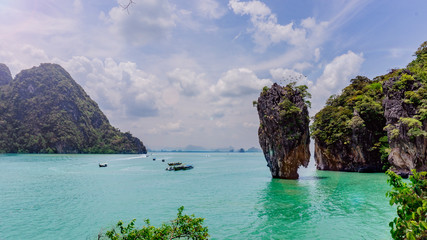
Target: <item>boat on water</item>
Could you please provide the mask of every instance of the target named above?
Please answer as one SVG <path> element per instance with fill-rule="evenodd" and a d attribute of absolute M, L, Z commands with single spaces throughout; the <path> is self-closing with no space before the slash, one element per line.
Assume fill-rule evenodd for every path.
<path fill-rule="evenodd" d="M 99 163 L 99 167 L 107 167 L 107 163 Z"/>
<path fill-rule="evenodd" d="M 180 164 L 182 165 L 174 165 L 167 168 L 165 169 L 168 171 L 172 171 L 187 170 L 191 169 L 194 167 L 191 165 L 184 165 Z"/>
<path fill-rule="evenodd" d="M 167 164 L 170 166 L 182 165 L 182 163 L 180 162 L 171 162 Z"/>

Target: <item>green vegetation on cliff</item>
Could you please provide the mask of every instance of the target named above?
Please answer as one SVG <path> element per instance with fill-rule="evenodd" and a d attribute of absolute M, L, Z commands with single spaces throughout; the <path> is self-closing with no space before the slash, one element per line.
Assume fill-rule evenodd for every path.
<path fill-rule="evenodd" d="M 21 71 L 13 80 L 0 87 L 0 152 L 9 153 L 146 153 L 145 147 L 140 140 L 129 133 L 123 133 L 111 126 L 108 120 L 97 105 L 60 65 L 53 64 L 41 64 L 40 66 Z"/>
<path fill-rule="evenodd" d="M 408 64 L 407 68 L 401 69 L 394 69 L 388 74 L 379 78 L 384 82 L 386 82 L 388 94 L 391 97 L 398 98 L 403 101 L 404 108 L 407 109 L 407 116 L 403 116 L 398 119 L 397 123 L 392 123 L 387 126 L 387 128 L 395 133 L 391 135 L 396 138 L 400 130 L 407 131 L 408 136 L 413 140 L 415 138 L 420 136 L 427 137 L 427 132 L 423 128 L 423 124 L 427 119 L 427 40 L 418 49 L 415 54 L 417 58 L 415 60 Z M 406 127 L 400 128 L 401 124 Z"/>
<path fill-rule="evenodd" d="M 329 98 L 324 108 L 315 115 L 311 130 L 312 136 L 318 145 L 326 149 L 330 152 L 337 152 L 346 151 L 350 153 L 355 148 L 359 146 L 362 150 L 362 154 L 361 158 L 366 159 L 365 165 L 377 169 L 381 169 L 379 158 L 386 164 L 387 158 L 387 153 L 386 151 L 388 146 L 387 135 L 383 129 L 386 122 L 382 106 L 383 94 L 382 86 L 378 79 L 372 80 L 362 76 L 358 76 L 351 80 L 351 84 L 342 90 L 341 95 L 334 95 Z"/>
<path fill-rule="evenodd" d="M 373 81 L 365 77 L 359 76 L 351 80 L 351 84 L 343 90 L 341 95 L 332 95 L 328 100 L 325 107 L 315 115 L 313 123 L 311 127 L 313 137 L 323 142 L 328 146 L 338 143 L 349 144 L 352 136 L 352 129 L 360 127 L 368 127 L 374 130 L 377 142 L 379 142 L 379 138 L 386 134 L 382 129 L 385 121 L 381 104 L 383 97 L 381 84 L 377 80 Z"/>

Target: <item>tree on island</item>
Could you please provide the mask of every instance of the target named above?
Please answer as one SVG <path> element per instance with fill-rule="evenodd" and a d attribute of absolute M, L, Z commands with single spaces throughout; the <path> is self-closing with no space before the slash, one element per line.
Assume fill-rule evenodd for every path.
<path fill-rule="evenodd" d="M 392 228 L 390 231 L 393 239 L 401 239 L 416 240 L 427 239 L 427 172 L 420 172 L 412 171 L 413 175 L 410 178 L 410 184 L 403 182 L 401 177 L 392 171 L 389 170 L 385 173 L 390 176 L 387 182 L 393 187 L 392 190 L 387 192 L 387 196 L 390 197 L 390 205 L 397 205 L 397 217 L 388 225 Z"/>

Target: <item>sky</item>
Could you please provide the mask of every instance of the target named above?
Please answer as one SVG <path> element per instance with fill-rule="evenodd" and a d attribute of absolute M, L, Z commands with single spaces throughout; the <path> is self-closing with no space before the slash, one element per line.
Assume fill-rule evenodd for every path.
<path fill-rule="evenodd" d="M 257 132 L 259 124 L 258 113 L 251 103 L 258 98 L 262 88 L 275 82 L 285 84 L 293 81 L 310 87 L 312 107 L 309 111 L 311 116 L 321 109 L 330 95 L 339 93 L 357 74 L 372 78 L 387 73 L 390 69 L 404 67 L 414 58 L 413 53 L 427 38 L 427 0 L 254 0 L 250 1 L 228 0 L 134 0 L 127 10 L 123 8 L 130 0 L 0 0 L 0 61 L 10 67 L 13 76 L 21 71 L 46 62 L 61 64 L 99 106 L 109 119 L 111 124 L 124 132 L 129 131 L 151 149 L 174 148 L 196 145 L 208 148 L 222 148 L 230 146 L 240 148 L 259 147 Z"/>

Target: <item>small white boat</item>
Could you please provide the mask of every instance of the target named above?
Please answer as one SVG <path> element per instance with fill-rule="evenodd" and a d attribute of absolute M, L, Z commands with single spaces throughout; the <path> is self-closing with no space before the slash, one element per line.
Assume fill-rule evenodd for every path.
<path fill-rule="evenodd" d="M 99 167 L 107 167 L 107 163 L 99 163 Z"/>

